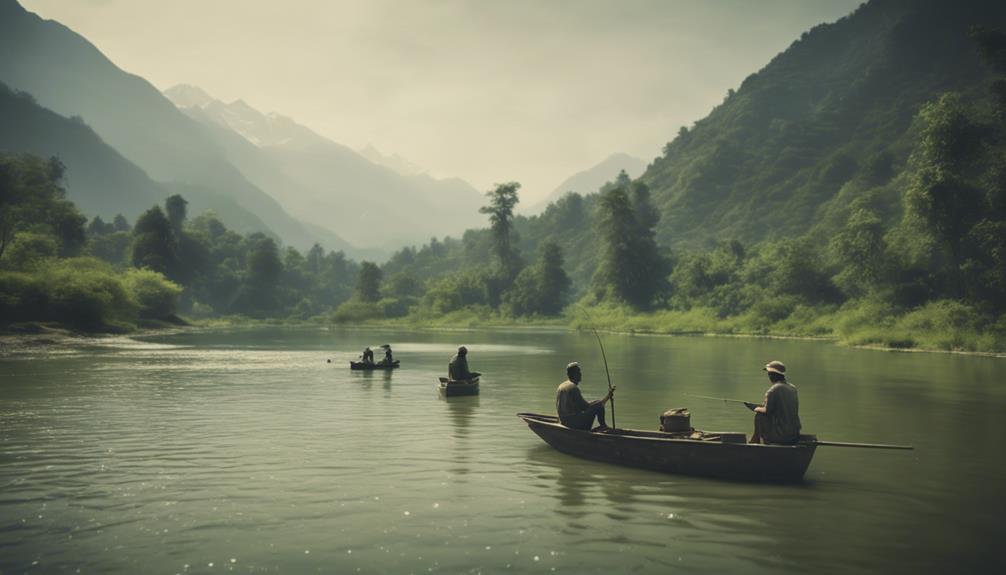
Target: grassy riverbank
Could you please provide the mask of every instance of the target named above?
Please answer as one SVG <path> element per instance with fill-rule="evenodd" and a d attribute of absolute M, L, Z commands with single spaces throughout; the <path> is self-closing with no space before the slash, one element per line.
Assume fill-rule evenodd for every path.
<path fill-rule="evenodd" d="M 471 307 L 436 316 L 417 312 L 400 318 L 362 320 L 351 325 L 396 326 L 415 328 L 453 328 L 464 329 L 518 327 L 539 327 L 581 329 L 595 328 L 606 332 L 634 334 L 751 336 L 824 339 L 843 345 L 900 350 L 935 351 L 1000 354 L 1006 353 L 1006 318 L 992 324 L 969 307 L 958 302 L 940 300 L 907 312 L 901 312 L 882 302 L 859 302 L 839 307 L 820 308 L 800 307 L 782 319 L 774 320 L 763 312 L 751 312 L 721 319 L 712 308 L 693 308 L 687 311 L 673 310 L 637 312 L 626 306 L 605 305 L 592 307 L 585 313 L 575 306 L 567 308 L 563 316 L 552 318 L 509 317 L 485 307 Z"/>
<path fill-rule="evenodd" d="M 0 335 L 7 339 L 27 338 L 58 341 L 65 338 L 89 337 L 110 334 L 143 334 L 169 329 L 213 329 L 339 325 L 413 329 L 597 329 L 604 332 L 629 334 L 735 336 L 822 339 L 841 345 L 897 350 L 973 353 L 1006 355 L 1006 319 L 993 324 L 982 320 L 981 316 L 958 302 L 938 301 L 905 313 L 900 313 L 881 303 L 862 303 L 827 309 L 802 308 L 775 322 L 755 313 L 722 318 L 709 308 L 637 312 L 626 306 L 601 305 L 587 308 L 586 313 L 579 306 L 571 306 L 559 317 L 510 317 L 483 306 L 465 308 L 440 315 L 418 312 L 403 317 L 358 319 L 351 322 L 335 322 L 331 316 L 319 316 L 308 319 L 260 319 L 237 315 L 214 317 L 185 317 L 173 322 L 147 320 L 136 324 L 114 324 L 85 330 L 57 322 L 29 322 L 2 326 Z"/>

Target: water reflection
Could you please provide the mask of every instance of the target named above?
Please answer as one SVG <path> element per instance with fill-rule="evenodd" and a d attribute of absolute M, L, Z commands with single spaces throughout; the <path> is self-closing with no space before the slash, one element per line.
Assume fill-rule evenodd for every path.
<path fill-rule="evenodd" d="M 470 432 L 469 428 L 475 415 L 475 411 L 478 407 L 480 402 L 480 396 L 476 395 L 472 396 L 443 397 L 441 393 L 440 400 L 446 405 L 449 416 L 454 429 L 454 437 L 459 438 L 464 438 L 469 436 Z"/>
<path fill-rule="evenodd" d="M 444 397 L 440 395 L 440 400 L 446 407 L 453 431 L 451 449 L 453 466 L 450 470 L 452 474 L 458 476 L 456 479 L 461 482 L 467 481 L 463 477 L 471 474 L 473 462 L 473 455 L 477 455 L 479 451 L 477 439 L 472 436 L 470 427 L 475 416 L 475 412 L 479 405 L 480 400 L 479 396 Z"/>

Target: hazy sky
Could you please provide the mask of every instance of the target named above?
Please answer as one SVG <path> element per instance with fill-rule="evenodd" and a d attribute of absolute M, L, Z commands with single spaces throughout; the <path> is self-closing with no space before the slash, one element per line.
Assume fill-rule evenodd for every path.
<path fill-rule="evenodd" d="M 61 22 L 87 37 L 116 64 L 164 89 L 179 83 L 194 83 L 225 102 L 241 97 L 257 109 L 285 114 L 336 141 L 358 149 L 370 143 L 386 154 L 397 153 L 439 176 L 459 176 L 486 190 L 495 182 L 517 180 L 524 184 L 522 205 L 533 203 L 569 176 L 620 150 L 651 161 L 679 128 L 705 116 L 727 93 L 816 23 L 834 20 L 854 10 L 859 0 L 655 0 L 651 1 L 437 0 L 283 0 L 21 0 L 27 9 Z"/>

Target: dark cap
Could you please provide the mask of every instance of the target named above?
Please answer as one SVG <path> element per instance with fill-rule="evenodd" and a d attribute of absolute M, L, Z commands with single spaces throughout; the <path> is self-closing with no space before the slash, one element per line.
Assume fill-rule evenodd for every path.
<path fill-rule="evenodd" d="M 468 351 L 466 347 L 464 346 L 460 346 L 458 349 L 458 353 L 462 355 L 465 355 L 467 352 Z"/>

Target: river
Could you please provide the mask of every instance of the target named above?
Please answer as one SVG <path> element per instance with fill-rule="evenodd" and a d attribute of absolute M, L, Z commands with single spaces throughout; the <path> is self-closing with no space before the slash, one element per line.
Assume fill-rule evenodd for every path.
<path fill-rule="evenodd" d="M 581 361 L 585 397 L 601 397 L 608 385 L 596 341 L 587 333 L 536 331 L 423 331 L 296 328 L 255 328 L 99 339 L 67 346 L 7 349 L 0 359 L 0 573 L 823 573 L 986 573 L 1006 571 L 1000 540 L 1006 509 L 1006 360 L 986 357 L 848 349 L 823 342 L 761 339 L 603 335 L 616 392 L 615 415 L 618 426 L 656 430 L 662 410 L 688 406 L 696 428 L 751 432 L 751 414 L 741 406 L 689 397 L 692 393 L 760 401 L 768 382 L 760 367 L 773 358 L 784 361 L 799 392 L 804 431 L 831 440 L 914 444 L 914 452 L 820 447 L 801 486 L 758 485 L 668 475 L 580 460 L 551 450 L 513 414 L 520 411 L 554 412 L 554 393 L 568 361 Z M 434 387 L 459 343 L 468 345 L 471 369 L 484 373 L 479 397 L 440 399 Z M 351 372 L 346 364 L 364 348 L 390 342 L 403 367 L 393 372 Z"/>

